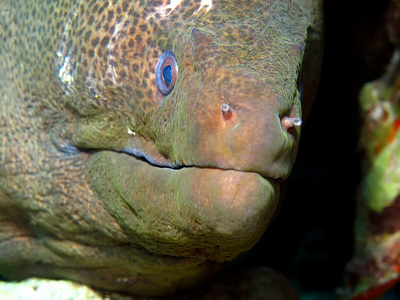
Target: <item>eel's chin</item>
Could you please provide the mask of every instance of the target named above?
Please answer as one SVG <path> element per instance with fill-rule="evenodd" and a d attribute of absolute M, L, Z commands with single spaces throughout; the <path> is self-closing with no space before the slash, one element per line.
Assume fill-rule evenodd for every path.
<path fill-rule="evenodd" d="M 221 262 L 233 259 L 256 244 L 269 224 L 277 208 L 279 197 L 279 184 L 256 173 L 214 168 L 184 167 L 177 169 L 156 166 L 128 154 L 111 151 L 99 151 L 90 158 L 89 178 L 93 187 L 100 195 L 109 211 L 116 219 L 127 235 L 131 238 L 131 242 L 142 246 L 153 253 Z"/>

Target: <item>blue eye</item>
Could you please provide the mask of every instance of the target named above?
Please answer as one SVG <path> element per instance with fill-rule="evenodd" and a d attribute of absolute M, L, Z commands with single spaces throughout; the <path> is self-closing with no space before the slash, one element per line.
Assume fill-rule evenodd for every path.
<path fill-rule="evenodd" d="M 163 70 L 163 76 L 164 80 L 168 86 L 171 83 L 172 79 L 172 69 L 170 65 L 166 66 Z"/>
<path fill-rule="evenodd" d="M 173 90 L 175 83 L 177 79 L 178 71 L 178 67 L 176 59 L 172 51 L 168 50 L 162 54 L 157 62 L 156 67 L 155 73 L 156 83 L 159 90 L 162 94 L 167 95 Z"/>

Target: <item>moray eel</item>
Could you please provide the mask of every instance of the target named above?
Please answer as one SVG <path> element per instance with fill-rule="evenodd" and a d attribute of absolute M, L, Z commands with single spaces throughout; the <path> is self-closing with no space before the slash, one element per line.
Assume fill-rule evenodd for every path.
<path fill-rule="evenodd" d="M 221 263 L 235 258 L 256 244 L 270 222 L 278 206 L 280 182 L 287 178 L 294 162 L 298 146 L 303 109 L 308 109 L 315 93 L 319 73 L 321 30 L 320 1 L 312 0 L 147 1 L 108 0 L 12 1 L 2 1 L 0 64 L 1 117 L 0 134 L 0 273 L 3 277 L 17 280 L 27 277 L 66 278 L 100 288 L 150 296 L 161 295 L 198 284 L 217 271 Z"/>

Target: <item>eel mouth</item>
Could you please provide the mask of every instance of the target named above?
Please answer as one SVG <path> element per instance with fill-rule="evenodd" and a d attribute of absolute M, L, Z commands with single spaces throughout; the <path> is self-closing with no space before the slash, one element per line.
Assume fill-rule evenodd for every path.
<path fill-rule="evenodd" d="M 269 160 L 272 165 L 270 170 L 266 167 L 261 166 L 261 164 L 254 164 L 255 159 L 253 157 L 250 159 L 243 159 L 239 158 L 238 166 L 235 166 L 235 158 L 232 157 L 227 160 L 218 158 L 211 158 L 206 155 L 197 162 L 193 160 L 187 164 L 185 161 L 178 161 L 169 159 L 162 154 L 158 149 L 154 141 L 145 139 L 141 137 L 135 136 L 129 139 L 124 149 L 121 151 L 115 150 L 129 156 L 133 159 L 137 159 L 147 163 L 149 167 L 160 168 L 165 168 L 173 170 L 179 170 L 185 168 L 214 169 L 227 170 L 234 170 L 239 172 L 256 173 L 266 180 L 274 181 L 278 182 L 286 179 L 291 169 L 291 163 L 296 154 L 294 140 L 283 141 L 281 148 L 284 149 L 278 157 L 277 161 Z M 246 166 L 246 161 L 247 161 L 252 165 Z M 202 163 L 201 160 L 208 161 L 208 163 Z M 221 152 L 217 154 L 221 157 Z M 287 161 L 283 165 L 282 161 Z M 281 167 L 276 168 L 277 165 Z"/>
<path fill-rule="evenodd" d="M 255 245 L 261 237 L 276 211 L 279 198 L 279 184 L 274 180 L 263 177 L 257 173 L 212 167 L 186 166 L 168 166 L 154 164 L 141 155 L 137 157 L 129 153 L 104 150 L 94 153 L 89 160 L 89 169 L 91 184 L 101 197 L 106 207 L 125 231 L 138 243 L 153 253 L 176 256 L 189 256 L 221 262 L 235 258 Z"/>
<path fill-rule="evenodd" d="M 285 178 L 272 178 L 258 172 L 254 171 L 248 171 L 234 168 L 214 166 L 191 165 L 179 164 L 175 162 L 170 162 L 157 150 L 152 153 L 153 155 L 149 155 L 143 151 L 135 149 L 134 151 L 129 149 L 124 151 L 115 151 L 131 158 L 142 162 L 148 165 L 149 168 L 159 168 L 166 169 L 172 171 L 176 171 L 181 170 L 187 168 L 195 168 L 206 171 L 210 169 L 225 171 L 231 170 L 232 171 L 247 173 L 253 173 L 257 174 L 264 179 L 270 181 L 276 182 L 280 182 L 285 180 Z M 157 156 L 153 156 L 155 154 Z"/>

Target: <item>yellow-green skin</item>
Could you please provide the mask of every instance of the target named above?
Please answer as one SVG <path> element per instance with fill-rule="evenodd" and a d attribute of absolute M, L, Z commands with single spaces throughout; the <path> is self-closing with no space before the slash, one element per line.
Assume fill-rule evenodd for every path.
<path fill-rule="evenodd" d="M 308 109 L 314 96 L 319 73 L 321 36 L 320 1 L 224 1 L 214 0 L 209 11 L 197 1 L 183 1 L 171 12 L 166 1 L 18 1 L 4 0 L 0 13 L 0 105 L 0 274 L 13 280 L 32 276 L 71 279 L 100 288 L 124 291 L 139 295 L 160 295 L 197 284 L 214 273 L 222 262 L 233 259 L 256 244 L 275 212 L 279 198 L 279 180 L 287 178 L 295 160 L 300 132 L 300 126 L 283 127 L 283 117 L 301 117 L 302 105 Z M 174 89 L 167 97 L 160 93 L 155 83 L 155 65 L 164 50 L 174 51 L 180 72 Z M 229 103 L 233 117 L 227 120 L 220 111 L 223 103 Z M 304 97 L 301 104 L 299 86 L 304 84 Z"/>

